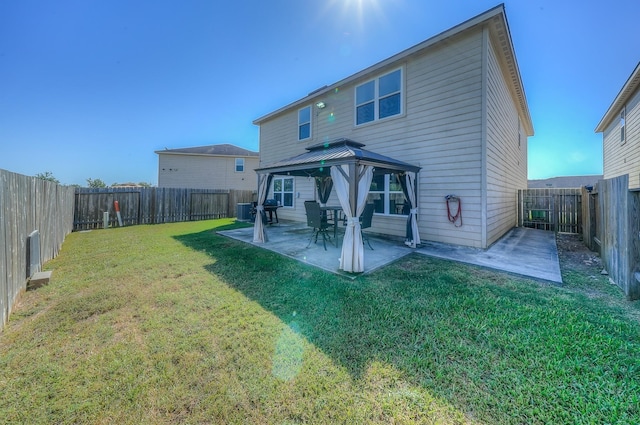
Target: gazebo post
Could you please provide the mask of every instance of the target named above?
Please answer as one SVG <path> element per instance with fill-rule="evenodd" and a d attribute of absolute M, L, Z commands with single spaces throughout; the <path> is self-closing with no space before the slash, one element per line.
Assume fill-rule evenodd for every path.
<path fill-rule="evenodd" d="M 358 187 L 359 177 L 357 171 L 357 165 L 354 161 L 349 164 L 349 174 L 350 178 L 349 185 L 349 194 L 350 206 L 351 212 L 353 217 L 357 217 L 357 201 Z"/>

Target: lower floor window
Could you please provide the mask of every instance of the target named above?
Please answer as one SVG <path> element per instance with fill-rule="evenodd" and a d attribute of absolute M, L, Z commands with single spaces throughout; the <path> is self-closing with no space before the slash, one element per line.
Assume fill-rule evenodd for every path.
<path fill-rule="evenodd" d="M 273 198 L 277 201 L 279 205 L 286 207 L 293 207 L 294 182 L 294 178 L 273 178 Z"/>
<path fill-rule="evenodd" d="M 382 175 L 374 175 L 370 188 L 370 191 L 367 198 L 367 203 L 374 203 L 374 212 L 379 214 L 394 215 L 408 215 L 410 210 L 409 204 L 405 196 L 399 181 L 400 176 L 394 173 Z"/>

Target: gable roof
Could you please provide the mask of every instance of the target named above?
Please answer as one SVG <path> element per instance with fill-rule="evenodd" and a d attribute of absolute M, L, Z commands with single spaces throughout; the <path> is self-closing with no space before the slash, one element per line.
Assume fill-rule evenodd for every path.
<path fill-rule="evenodd" d="M 331 165 L 340 165 L 350 163 L 373 165 L 377 173 L 385 173 L 409 171 L 418 172 L 420 167 L 363 149 L 365 145 L 346 138 L 341 138 L 336 140 L 307 147 L 307 152 L 258 168 L 255 172 L 262 173 L 294 175 L 312 177 L 317 176 L 328 175 Z"/>
<path fill-rule="evenodd" d="M 517 100 L 517 104 L 524 119 L 523 125 L 528 135 L 533 136 L 533 127 L 523 86 L 505 13 L 504 4 L 501 4 L 489 10 L 420 43 L 344 79 L 315 91 L 303 98 L 253 121 L 253 124 L 257 125 L 289 109 L 311 102 L 312 99 L 320 97 L 342 86 L 346 85 L 398 62 L 421 53 L 426 50 L 438 45 L 457 35 L 469 30 L 486 24 L 498 45 L 498 54 L 502 54 L 507 71 L 507 76 L 513 87 Z"/>
<path fill-rule="evenodd" d="M 618 94 L 600 121 L 595 130 L 596 133 L 603 132 L 606 128 L 618 115 L 622 108 L 640 86 L 640 61 L 627 80 Z"/>
<path fill-rule="evenodd" d="M 222 156 L 232 156 L 237 157 L 241 156 L 248 157 L 258 157 L 259 153 L 245 149 L 229 144 L 220 144 L 216 145 L 211 145 L 195 147 L 172 149 L 168 149 L 155 151 L 155 153 L 160 154 L 191 155 Z"/>
<path fill-rule="evenodd" d="M 586 175 L 584 176 L 562 176 L 545 179 L 528 180 L 528 188 L 580 188 L 586 186 L 595 186 L 599 180 L 603 180 L 603 175 Z"/>

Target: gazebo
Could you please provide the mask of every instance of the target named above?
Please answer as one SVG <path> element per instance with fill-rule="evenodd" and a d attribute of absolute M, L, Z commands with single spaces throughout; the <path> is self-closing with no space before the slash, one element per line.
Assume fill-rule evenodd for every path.
<path fill-rule="evenodd" d="M 350 273 L 364 272 L 364 250 L 359 220 L 365 206 L 370 187 L 374 174 L 384 174 L 395 173 L 401 176 L 400 183 L 406 199 L 410 206 L 408 218 L 405 244 L 414 248 L 420 243 L 417 221 L 417 177 L 420 167 L 363 149 L 365 145 L 345 138 L 308 147 L 305 153 L 255 169 L 258 176 L 258 218 L 264 214 L 264 204 L 273 175 L 314 177 L 320 202 L 327 203 L 332 187 L 336 187 L 336 193 L 346 217 L 346 225 L 340 261 L 340 269 Z M 253 243 L 263 243 L 268 240 L 263 220 L 257 218 L 254 225 Z"/>

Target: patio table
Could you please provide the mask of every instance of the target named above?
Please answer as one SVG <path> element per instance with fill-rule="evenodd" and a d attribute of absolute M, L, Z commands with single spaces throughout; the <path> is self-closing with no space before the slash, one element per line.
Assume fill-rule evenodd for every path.
<path fill-rule="evenodd" d="M 324 212 L 328 211 L 332 211 L 333 213 L 333 222 L 334 234 L 334 238 L 336 245 L 336 247 L 340 247 L 338 245 L 337 237 L 338 221 L 338 214 L 342 211 L 342 207 L 340 206 L 321 206 L 320 209 Z"/>

